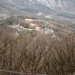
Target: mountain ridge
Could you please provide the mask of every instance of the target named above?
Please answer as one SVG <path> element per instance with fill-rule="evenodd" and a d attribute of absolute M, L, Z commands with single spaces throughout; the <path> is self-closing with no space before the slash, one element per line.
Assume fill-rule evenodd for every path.
<path fill-rule="evenodd" d="M 75 2 L 74 0 L 70 1 L 72 0 L 62 0 L 64 1 L 60 0 L 6 0 L 8 1 L 4 0 L 0 0 L 0 6 L 4 6 L 1 8 L 0 9 L 0 13 L 1 15 L 2 13 L 1 17 L 5 17 L 3 16 L 2 15 L 5 15 L 9 17 L 9 16 L 20 15 L 24 15 L 29 14 L 42 17 L 52 19 L 57 19 L 57 17 L 59 21 L 61 19 L 62 20 L 66 19 L 64 20 L 70 21 L 72 18 L 74 21 L 75 17 L 74 19 L 75 15 L 75 4 L 74 6 Z M 68 16 L 65 16 L 66 13 Z"/>

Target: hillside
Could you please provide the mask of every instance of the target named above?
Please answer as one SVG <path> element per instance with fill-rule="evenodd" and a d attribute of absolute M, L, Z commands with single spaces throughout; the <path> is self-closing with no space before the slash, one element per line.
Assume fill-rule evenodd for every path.
<path fill-rule="evenodd" d="M 14 16 L 16 17 L 11 17 L 4 20 L 0 20 L 0 75 L 16 75 L 28 74 L 35 75 L 39 74 L 50 75 L 74 75 L 75 73 L 75 54 L 75 29 L 73 24 L 73 28 L 69 23 L 69 25 L 65 24 L 62 23 L 54 20 L 44 19 L 36 17 L 28 16 Z M 65 66 L 65 70 L 64 68 Z"/>
<path fill-rule="evenodd" d="M 75 75 L 75 1 L 73 0 L 0 0 L 0 75 Z"/>
<path fill-rule="evenodd" d="M 71 0 L 66 1 L 68 0 L 62 0 L 64 1 L 60 0 L 15 0 L 17 1 L 13 0 L 6 0 L 8 1 L 4 0 L 0 0 L 0 8 L 1 6 L 0 11 L 0 15 L 1 17 L 0 18 L 3 19 L 4 19 L 10 16 L 16 16 L 14 15 L 18 16 L 21 15 L 21 16 L 25 15 L 24 16 L 29 14 L 32 15 L 44 18 L 53 19 L 62 21 L 67 22 L 75 23 L 75 20 L 74 22 L 75 18 L 75 14 L 74 16 L 75 12 L 75 8 L 74 4 L 75 6 L 75 1 L 74 0 L 70 1 Z"/>

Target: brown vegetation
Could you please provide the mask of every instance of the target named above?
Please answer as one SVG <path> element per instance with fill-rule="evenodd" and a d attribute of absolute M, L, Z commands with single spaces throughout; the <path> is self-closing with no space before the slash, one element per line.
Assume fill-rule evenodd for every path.
<path fill-rule="evenodd" d="M 50 39 L 50 37 L 46 35 L 44 35 L 39 33 L 31 35 L 33 34 L 31 33 L 23 34 L 18 37 L 14 39 L 13 38 L 9 33 L 5 31 L 0 29 L 0 69 L 10 71 L 14 71 L 26 73 L 43 74 L 52 75 L 69 75 L 74 73 L 75 69 L 75 35 L 73 34 L 70 35 L 72 36 L 65 37 L 67 36 L 63 37 L 63 40 L 54 40 Z M 3 75 L 2 72 L 0 75 Z M 7 75 L 9 74 L 4 74 Z"/>

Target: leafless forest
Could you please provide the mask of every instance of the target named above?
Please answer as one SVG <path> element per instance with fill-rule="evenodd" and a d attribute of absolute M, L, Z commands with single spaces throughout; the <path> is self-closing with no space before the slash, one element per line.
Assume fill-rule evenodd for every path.
<path fill-rule="evenodd" d="M 63 39 L 61 40 L 56 40 L 50 39 L 49 35 L 47 36 L 46 34 L 46 36 L 42 34 L 38 33 L 30 34 L 32 33 L 23 34 L 22 33 L 19 37 L 15 38 L 7 31 L 6 31 L 2 29 L 0 29 L 0 70 L 12 71 L 17 72 L 26 73 L 39 74 L 56 75 L 73 75 L 75 71 L 75 36 L 74 34 L 70 34 L 70 36 L 66 37 L 68 36 L 63 37 Z M 0 75 L 11 75 L 9 74 L 5 74 L 7 73 L 0 72 Z"/>

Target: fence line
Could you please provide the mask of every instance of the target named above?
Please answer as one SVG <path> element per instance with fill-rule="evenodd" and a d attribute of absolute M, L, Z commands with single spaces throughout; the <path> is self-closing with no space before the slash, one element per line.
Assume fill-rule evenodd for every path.
<path fill-rule="evenodd" d="M 45 74 L 39 74 L 27 73 L 17 72 L 13 71 L 9 71 L 0 69 L 0 72 L 4 73 L 8 73 L 12 75 L 12 74 L 23 75 L 47 75 Z"/>

